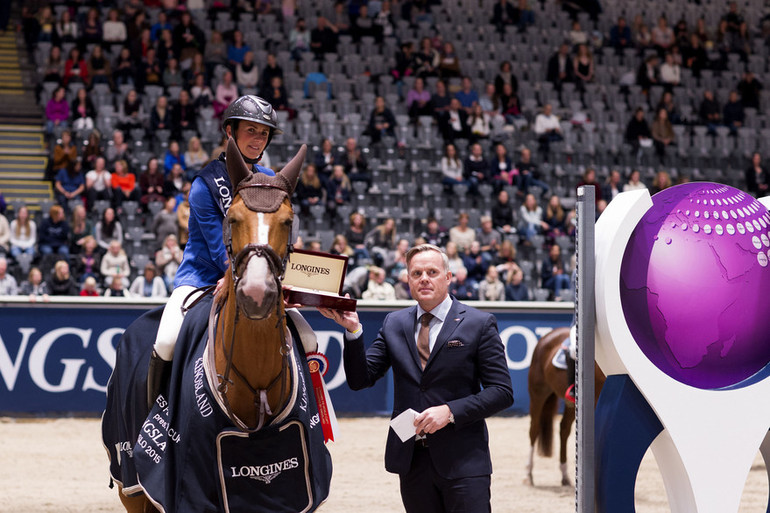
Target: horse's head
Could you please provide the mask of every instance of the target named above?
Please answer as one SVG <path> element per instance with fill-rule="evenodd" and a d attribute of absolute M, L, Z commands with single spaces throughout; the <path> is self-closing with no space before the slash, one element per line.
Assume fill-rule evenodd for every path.
<path fill-rule="evenodd" d="M 292 242 L 294 215 L 290 199 L 295 187 L 306 152 L 306 145 L 302 146 L 292 160 L 274 177 L 252 172 L 244 161 L 234 140 L 230 138 L 227 145 L 226 164 L 231 183 L 235 191 L 232 203 L 224 222 L 223 236 L 231 264 L 231 275 L 238 307 L 244 315 L 253 320 L 265 319 L 276 309 L 282 300 L 281 282 Z"/>

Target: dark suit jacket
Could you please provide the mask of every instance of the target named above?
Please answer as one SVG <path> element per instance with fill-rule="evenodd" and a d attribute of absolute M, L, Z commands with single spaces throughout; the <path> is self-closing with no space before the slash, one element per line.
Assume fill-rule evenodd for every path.
<path fill-rule="evenodd" d="M 394 401 L 393 418 L 409 408 L 420 412 L 432 406 L 448 404 L 455 418 L 455 423 L 427 436 L 430 455 L 438 475 L 448 479 L 487 475 L 492 472 L 485 418 L 513 404 L 512 386 L 502 343 L 498 333 L 495 317 L 454 300 L 423 372 L 421 368 L 415 340 L 416 306 L 391 313 L 386 317 L 374 343 L 367 351 L 361 338 L 346 342 L 343 355 L 348 384 L 354 390 L 370 387 L 392 367 L 394 380 Z M 414 448 L 414 438 L 403 443 L 391 428 L 388 435 L 385 457 L 386 471 L 403 475 L 409 471 Z"/>

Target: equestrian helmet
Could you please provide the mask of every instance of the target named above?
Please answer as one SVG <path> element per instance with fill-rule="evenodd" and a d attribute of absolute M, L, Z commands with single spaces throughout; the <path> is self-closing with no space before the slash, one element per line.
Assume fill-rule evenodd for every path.
<path fill-rule="evenodd" d="M 225 129 L 228 124 L 235 120 L 244 120 L 251 121 L 265 125 L 271 128 L 270 136 L 283 133 L 278 127 L 278 117 L 276 112 L 268 101 L 256 95 L 244 95 L 233 101 L 225 110 L 223 116 L 222 128 Z"/>

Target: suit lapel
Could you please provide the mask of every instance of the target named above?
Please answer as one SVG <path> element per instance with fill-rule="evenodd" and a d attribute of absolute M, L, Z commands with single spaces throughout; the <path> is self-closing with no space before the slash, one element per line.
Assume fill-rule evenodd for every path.
<path fill-rule="evenodd" d="M 455 331 L 462 322 L 464 318 L 465 306 L 454 298 L 452 304 L 445 319 L 442 327 L 437 337 L 436 341 L 426 365 L 425 371 L 428 369 L 433 361 L 444 347 Z M 416 346 L 415 353 L 416 355 Z"/>

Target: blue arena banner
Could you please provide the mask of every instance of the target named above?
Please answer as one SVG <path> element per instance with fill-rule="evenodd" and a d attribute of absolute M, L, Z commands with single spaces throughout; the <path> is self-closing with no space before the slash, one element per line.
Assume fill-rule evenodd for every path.
<path fill-rule="evenodd" d="M 158 304 L 153 302 L 127 304 L 103 298 L 96 301 L 71 300 L 37 304 L 7 299 L 0 302 L 0 414 L 99 414 L 104 408 L 106 386 L 115 361 L 116 347 L 125 328 L 142 313 Z M 531 357 L 538 339 L 555 327 L 568 326 L 572 318 L 571 304 L 558 305 L 543 303 L 476 303 L 472 305 L 495 313 L 506 354 L 513 384 L 515 402 L 510 412 L 528 413 L 527 374 Z M 343 330 L 311 308 L 302 312 L 316 332 L 320 350 L 328 356 L 330 367 L 325 377 L 335 409 L 340 414 L 382 414 L 390 412 L 392 395 L 390 379 L 386 377 L 369 390 L 354 392 L 347 387 L 342 361 Z M 359 314 L 364 327 L 366 344 L 371 344 L 387 312 L 402 307 L 407 303 L 385 305 L 360 301 Z"/>

